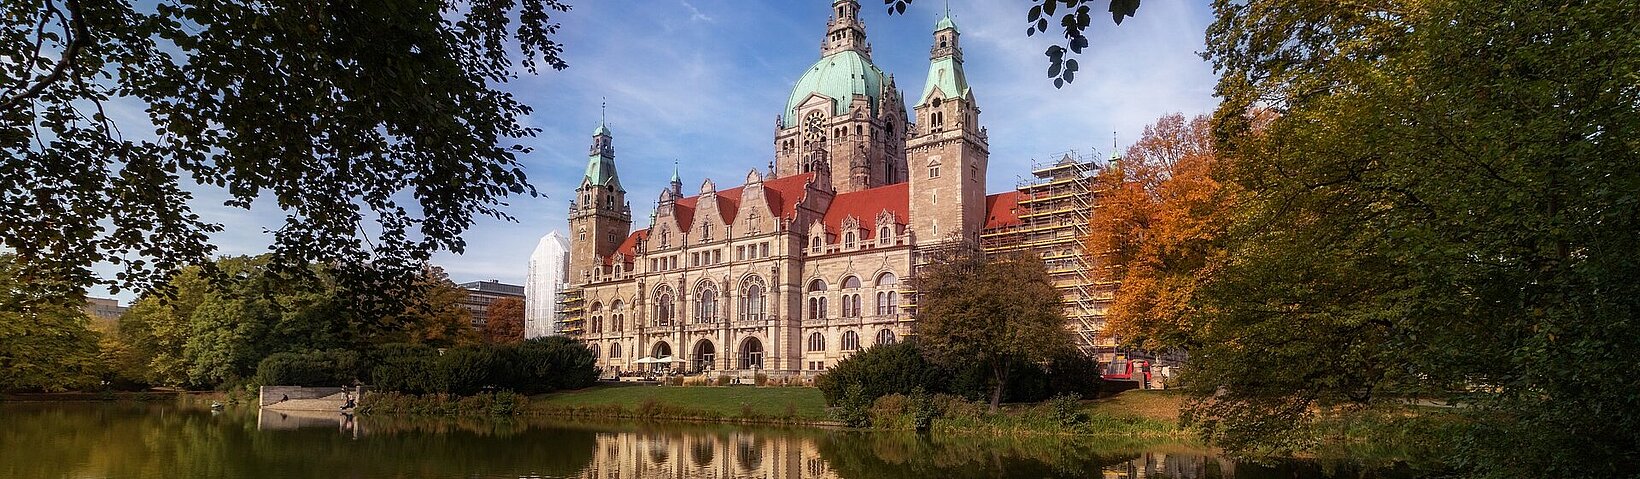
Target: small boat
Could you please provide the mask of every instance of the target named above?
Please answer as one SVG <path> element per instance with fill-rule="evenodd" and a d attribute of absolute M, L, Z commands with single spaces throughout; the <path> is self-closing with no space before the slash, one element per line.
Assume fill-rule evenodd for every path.
<path fill-rule="evenodd" d="M 209 407 L 213 410 L 221 410 L 225 407 L 224 406 L 223 404 L 217 401 L 213 401 Z"/>

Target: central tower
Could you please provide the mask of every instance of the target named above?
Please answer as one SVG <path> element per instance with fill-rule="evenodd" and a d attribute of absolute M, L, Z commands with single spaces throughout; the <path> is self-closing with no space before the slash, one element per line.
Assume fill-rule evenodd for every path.
<path fill-rule="evenodd" d="M 843 193 L 906 181 L 905 138 L 907 117 L 903 99 L 894 84 L 893 77 L 886 75 L 872 63 L 864 25 L 859 18 L 860 4 L 854 0 L 834 0 L 825 38 L 821 43 L 821 58 L 804 72 L 792 91 L 785 109 L 776 123 L 775 141 L 776 175 L 783 176 L 813 171 L 828 171 L 834 191 Z"/>

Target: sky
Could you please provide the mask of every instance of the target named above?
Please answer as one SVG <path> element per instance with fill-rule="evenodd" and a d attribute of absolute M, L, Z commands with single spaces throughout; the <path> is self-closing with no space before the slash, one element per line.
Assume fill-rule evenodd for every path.
<path fill-rule="evenodd" d="M 529 257 L 541 237 L 552 231 L 567 231 L 568 202 L 585 169 L 587 148 L 602 113 L 613 132 L 617 167 L 638 227 L 642 227 L 675 163 L 688 192 L 710 177 L 723 189 L 735 186 L 750 168 L 765 169 L 774 156 L 774 125 L 799 75 L 818 59 L 831 1 L 569 0 L 573 10 L 553 16 L 569 67 L 561 71 L 546 69 L 501 86 L 535 109 L 524 121 L 541 132 L 519 142 L 535 150 L 520 158 L 529 179 L 542 196 L 509 196 L 505 209 L 517 223 L 480 217 L 466 235 L 466 253 L 437 252 L 433 259 L 458 282 L 492 279 L 522 285 Z M 1213 70 L 1199 55 L 1211 14 L 1206 1 L 1152 0 L 1119 26 L 1097 13 L 1075 82 L 1060 90 L 1052 86 L 1043 52 L 1057 35 L 1026 37 L 1025 2 L 951 0 L 948 8 L 961 33 L 965 70 L 990 138 L 989 191 L 1011 190 L 1036 161 L 1052 161 L 1068 150 L 1103 158 L 1126 148 L 1148 124 L 1167 113 L 1208 114 L 1216 105 Z M 946 7 L 936 0 L 918 0 L 902 15 L 888 15 L 881 1 L 863 0 L 861 13 L 876 66 L 894 77 L 910 102 L 926 78 L 932 27 Z M 218 195 L 201 191 L 194 211 L 226 228 L 212 238 L 222 255 L 264 253 L 284 215 L 275 208 L 260 206 L 249 211 L 223 207 Z M 135 294 L 124 292 L 112 296 L 128 303 Z M 105 288 L 97 288 L 93 296 L 110 296 Z"/>

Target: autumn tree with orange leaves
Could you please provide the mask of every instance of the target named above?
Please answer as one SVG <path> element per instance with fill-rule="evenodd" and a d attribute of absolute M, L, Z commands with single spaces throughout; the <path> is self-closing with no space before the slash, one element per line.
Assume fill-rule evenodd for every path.
<path fill-rule="evenodd" d="M 487 318 L 484 334 L 487 341 L 491 343 L 517 343 L 524 340 L 523 330 L 524 312 L 525 306 L 523 300 L 519 298 L 508 297 L 498 299 L 488 305 L 486 312 Z"/>
<path fill-rule="evenodd" d="M 1141 138 L 1118 160 L 1114 161 L 1096 176 L 1101 207 L 1092 220 L 1087 249 L 1102 256 L 1105 266 L 1098 270 L 1099 279 L 1121 283 L 1107 317 L 1110 332 L 1124 344 L 1148 348 L 1187 347 L 1190 329 L 1189 318 L 1195 307 L 1192 299 L 1199 285 L 1211 274 L 1213 260 L 1219 253 L 1213 242 L 1223 227 L 1219 218 L 1227 208 L 1221 186 L 1211 175 L 1217 161 L 1206 116 L 1187 119 L 1181 114 L 1171 114 L 1146 127 Z"/>

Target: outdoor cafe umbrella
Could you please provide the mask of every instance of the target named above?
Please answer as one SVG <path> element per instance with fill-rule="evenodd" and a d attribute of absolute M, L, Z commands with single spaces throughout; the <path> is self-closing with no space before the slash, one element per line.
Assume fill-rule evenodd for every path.
<path fill-rule="evenodd" d="M 647 364 L 654 363 L 659 361 L 653 358 L 645 356 L 635 361 L 635 363 L 640 364 Z"/>

